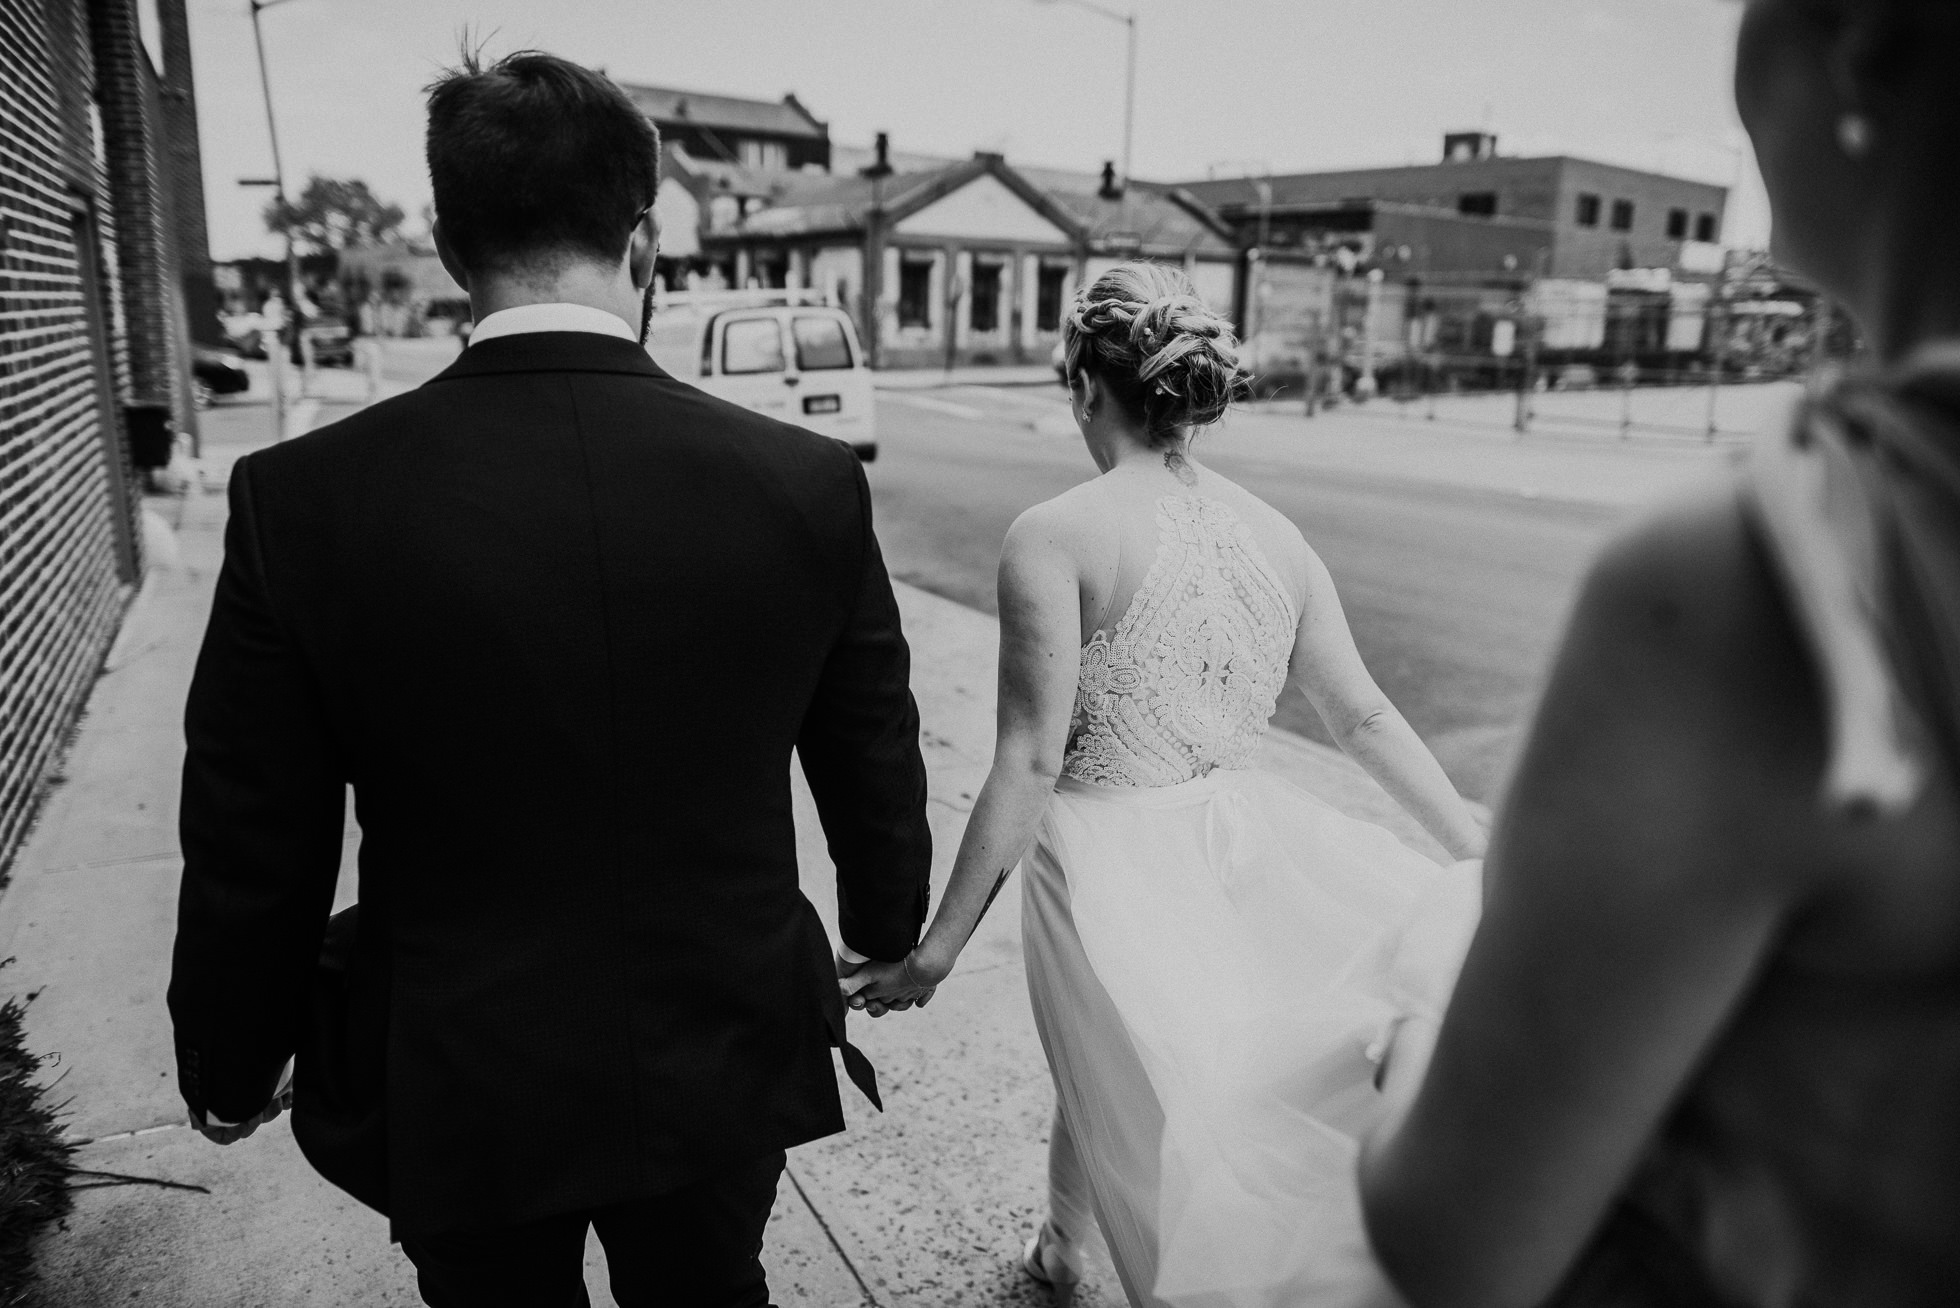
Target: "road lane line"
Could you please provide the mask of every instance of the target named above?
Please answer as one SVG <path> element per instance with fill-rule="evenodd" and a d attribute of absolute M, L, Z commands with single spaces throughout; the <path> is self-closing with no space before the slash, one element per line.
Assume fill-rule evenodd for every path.
<path fill-rule="evenodd" d="M 880 398 L 897 403 L 970 421 L 982 421 L 990 416 L 980 409 L 928 396 L 889 391 L 881 392 Z"/>

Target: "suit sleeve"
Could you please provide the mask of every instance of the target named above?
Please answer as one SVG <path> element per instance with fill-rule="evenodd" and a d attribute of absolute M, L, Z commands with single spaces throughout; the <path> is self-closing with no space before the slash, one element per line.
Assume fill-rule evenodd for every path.
<path fill-rule="evenodd" d="M 297 1042 L 308 990 L 331 906 L 343 840 L 345 779 L 320 693 L 297 648 L 271 611 L 248 458 L 233 470 L 224 561 L 188 701 L 180 831 L 184 860 L 168 1004 L 173 1022 L 181 1091 L 191 1111 L 237 1122 L 264 1109 Z"/>
<path fill-rule="evenodd" d="M 825 665 L 798 742 L 799 755 L 814 796 L 837 872 L 840 934 L 846 947 L 875 960 L 896 961 L 916 945 L 927 913 L 932 841 L 926 818 L 926 774 L 919 741 L 919 716 L 909 683 L 909 654 L 891 584 L 872 528 L 869 488 L 862 469 L 852 458 L 862 537 L 851 611 Z"/>

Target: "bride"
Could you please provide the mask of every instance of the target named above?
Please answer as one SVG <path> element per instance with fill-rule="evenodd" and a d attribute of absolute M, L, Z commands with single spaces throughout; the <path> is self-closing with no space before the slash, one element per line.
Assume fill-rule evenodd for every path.
<path fill-rule="evenodd" d="M 1058 1093 L 1050 1150 L 1050 1214 L 1022 1256 L 1026 1271 L 1065 1298 L 1080 1277 L 1091 1221 L 1099 1226 L 1131 1303 L 1189 1308 L 1394 1303 L 1363 1238 L 1353 1178 L 1356 1144 L 1378 1114 L 1377 1068 L 1392 1033 L 1434 1023 L 1478 910 L 1475 867 L 1442 869 L 1389 835 L 1249 766 L 1290 673 L 1343 746 L 1459 861 L 1482 856 L 1485 832 L 1417 736 L 1378 689 L 1358 656 L 1328 571 L 1287 518 L 1194 457 L 1191 433 L 1218 420 L 1245 385 L 1231 331 L 1176 270 L 1136 262 L 1111 269 L 1080 295 L 1062 331 L 1072 411 L 1101 476 L 1023 514 L 1006 536 L 1000 567 L 1001 650 L 997 748 L 938 913 L 917 949 L 899 964 L 871 964 L 844 980 L 852 1005 L 876 1013 L 928 1001 L 1017 863 L 1024 869 L 1024 947 L 1033 1010 Z"/>

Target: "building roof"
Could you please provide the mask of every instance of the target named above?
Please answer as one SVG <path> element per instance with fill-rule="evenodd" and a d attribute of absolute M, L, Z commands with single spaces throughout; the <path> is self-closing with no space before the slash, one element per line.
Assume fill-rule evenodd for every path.
<path fill-rule="evenodd" d="M 780 169 L 756 169 L 732 162 L 695 156 L 678 142 L 663 142 L 663 176 L 674 177 L 702 200 L 720 192 L 740 197 L 757 197 L 772 201 L 778 197 L 788 182 L 803 175 L 796 172 Z"/>
<path fill-rule="evenodd" d="M 1727 187 L 1694 179 L 1564 155 L 1540 156 L 1494 156 L 1481 159 L 1296 172 L 1284 174 L 1209 179 L 1184 183 L 1183 188 L 1205 205 L 1222 210 L 1252 210 L 1260 206 L 1262 185 L 1271 186 L 1271 206 L 1324 202 L 1329 184 L 1354 185 L 1353 197 L 1366 199 L 1366 184 L 1413 177 L 1438 178 L 1457 176 L 1468 180 L 1482 174 L 1549 172 L 1574 164 L 1589 170 L 1605 170 L 1726 193 Z"/>
<path fill-rule="evenodd" d="M 719 131 L 825 140 L 829 131 L 791 93 L 778 102 L 626 83 L 620 85 L 643 114 L 656 123 L 688 123 Z"/>
<path fill-rule="evenodd" d="M 1192 253 L 1230 253 L 1234 247 L 1222 228 L 1196 198 L 1177 188 L 1132 183 L 1118 199 L 1104 197 L 1102 175 L 1056 169 L 1025 167 L 1015 170 L 1067 212 L 1093 246 L 1110 242 L 1127 243 L 1133 239 L 1143 252 L 1161 255 Z"/>
<path fill-rule="evenodd" d="M 792 175 L 770 206 L 753 212 L 742 221 L 736 235 L 778 237 L 862 231 L 874 205 L 880 205 L 892 222 L 955 188 L 955 175 L 972 170 L 964 161 L 917 170 L 895 172 L 879 181 L 856 174 Z"/>
<path fill-rule="evenodd" d="M 993 175 L 1054 224 L 1090 248 L 1176 257 L 1189 253 L 1230 254 L 1234 248 L 1222 229 L 1196 202 L 1167 188 L 1130 187 L 1120 199 L 1103 198 L 1099 174 L 1011 166 L 996 154 L 980 153 L 970 159 L 902 168 L 878 182 L 857 174 L 782 174 L 769 206 L 752 212 L 726 236 L 780 238 L 863 231 L 874 204 L 881 205 L 888 221 L 896 223 L 983 175 Z"/>

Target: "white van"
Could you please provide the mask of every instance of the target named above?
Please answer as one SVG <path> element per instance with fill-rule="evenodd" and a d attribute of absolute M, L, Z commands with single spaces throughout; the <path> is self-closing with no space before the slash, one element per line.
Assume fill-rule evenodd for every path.
<path fill-rule="evenodd" d="M 646 349 L 665 371 L 715 396 L 849 444 L 865 462 L 876 458 L 874 395 L 870 372 L 850 315 L 807 290 L 669 294 L 656 300 Z"/>

